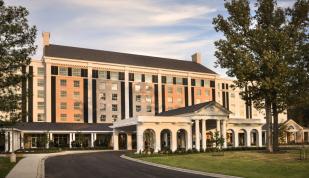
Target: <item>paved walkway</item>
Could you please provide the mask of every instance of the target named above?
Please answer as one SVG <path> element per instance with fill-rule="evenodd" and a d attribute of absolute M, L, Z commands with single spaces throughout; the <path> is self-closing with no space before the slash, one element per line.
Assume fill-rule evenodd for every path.
<path fill-rule="evenodd" d="M 157 167 L 144 164 L 121 158 L 120 157 L 124 152 L 107 152 L 105 153 L 94 153 L 75 155 L 68 155 L 48 158 L 45 162 L 45 174 L 46 178 L 97 178 L 101 177 L 108 178 L 170 178 L 207 178 L 207 176 L 200 175 L 176 171 Z"/>
<path fill-rule="evenodd" d="M 44 160 L 49 157 L 54 156 L 72 154 L 88 153 L 95 152 L 105 152 L 101 150 L 88 150 L 86 151 L 66 151 L 57 153 L 41 154 L 24 154 L 24 158 L 18 162 L 18 163 L 9 173 L 6 178 L 44 178 L 44 168 Z"/>

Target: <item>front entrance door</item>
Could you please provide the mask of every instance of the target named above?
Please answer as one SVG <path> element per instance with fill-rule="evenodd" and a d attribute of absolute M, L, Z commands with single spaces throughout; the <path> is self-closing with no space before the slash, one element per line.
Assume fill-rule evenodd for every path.
<path fill-rule="evenodd" d="M 37 148 L 37 137 L 32 137 L 31 140 L 31 148 Z"/>

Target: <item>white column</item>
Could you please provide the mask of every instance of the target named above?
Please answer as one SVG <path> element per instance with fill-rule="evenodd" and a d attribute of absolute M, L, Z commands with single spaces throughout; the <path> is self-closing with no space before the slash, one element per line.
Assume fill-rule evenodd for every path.
<path fill-rule="evenodd" d="M 192 126 L 190 123 L 190 127 L 188 131 L 187 144 L 187 149 L 192 149 Z"/>
<path fill-rule="evenodd" d="M 94 137 L 94 143 L 97 139 L 97 133 L 93 133 Z M 94 144 L 94 146 L 95 146 L 95 145 Z"/>
<path fill-rule="evenodd" d="M 246 138 L 246 146 L 249 147 L 251 146 L 251 134 L 250 130 L 246 130 L 246 135 L 247 133 Z"/>
<path fill-rule="evenodd" d="M 160 69 L 158 72 L 158 108 L 159 106 L 158 110 L 160 114 L 162 111 L 162 77 Z"/>
<path fill-rule="evenodd" d="M 236 147 L 239 147 L 239 141 L 238 137 L 239 139 L 237 130 L 234 131 L 234 136 L 235 140 L 234 141 L 234 145 L 232 146 Z"/>
<path fill-rule="evenodd" d="M 21 145 L 21 149 L 24 149 L 24 134 L 25 133 L 21 132 L 21 141 L 20 139 Z"/>
<path fill-rule="evenodd" d="M 172 133 L 171 138 L 172 136 L 171 145 L 171 150 L 173 151 L 177 150 L 177 130 L 172 130 Z"/>
<path fill-rule="evenodd" d="M 227 142 L 226 137 L 226 120 L 222 120 L 222 130 L 221 134 L 224 140 L 223 148 L 227 148 L 227 144 L 226 140 Z"/>
<path fill-rule="evenodd" d="M 13 152 L 13 132 L 11 132 L 13 131 L 9 132 L 10 140 L 9 138 L 9 143 L 10 147 L 9 148 L 9 152 Z"/>
<path fill-rule="evenodd" d="M 115 150 L 119 150 L 119 139 L 118 141 L 119 131 L 116 129 L 114 129 L 113 132 L 113 142 L 114 146 L 113 149 Z"/>
<path fill-rule="evenodd" d="M 46 68 L 45 73 L 46 71 L 45 76 L 45 108 L 46 118 L 46 122 L 51 122 L 51 92 L 50 90 L 51 86 L 51 64 L 48 62 L 46 62 L 45 65 Z M 44 60 L 47 61 L 47 59 Z"/>
<path fill-rule="evenodd" d="M 262 143 L 262 130 L 258 130 L 258 141 L 257 145 L 258 147 L 262 147 L 263 146 Z"/>
<path fill-rule="evenodd" d="M 142 152 L 144 148 L 143 147 L 143 143 L 144 145 L 143 140 L 143 131 L 140 127 L 140 126 L 137 125 L 136 128 L 137 128 L 136 131 L 137 147 L 137 153 Z"/>
<path fill-rule="evenodd" d="M 90 63 L 88 63 L 88 70 L 87 68 L 88 72 L 88 123 L 93 123 L 93 118 L 92 115 L 93 117 L 92 113 L 93 115 L 92 100 L 92 67 Z"/>
<path fill-rule="evenodd" d="M 73 137 L 72 133 L 69 133 L 69 147 L 72 148 L 72 144 L 73 138 L 71 137 Z"/>
<path fill-rule="evenodd" d="M 200 150 L 200 131 L 199 124 L 199 120 L 195 120 L 195 148 L 198 150 Z"/>
<path fill-rule="evenodd" d="M 188 81 L 188 105 L 191 106 L 192 104 L 191 88 L 191 78 L 189 75 L 187 79 Z"/>
<path fill-rule="evenodd" d="M 46 149 L 49 149 L 49 133 L 47 131 L 46 135 L 47 139 L 46 138 L 47 142 L 46 140 L 46 146 L 45 144 Z"/>
<path fill-rule="evenodd" d="M 72 133 L 72 141 L 75 141 L 75 133 Z"/>
<path fill-rule="evenodd" d="M 220 120 L 216 120 L 216 131 L 218 131 L 220 135 L 220 130 L 221 130 L 220 127 Z"/>
<path fill-rule="evenodd" d="M 130 117 L 129 112 L 129 72 L 127 66 L 125 69 L 125 119 L 128 119 Z"/>
<path fill-rule="evenodd" d="M 9 150 L 9 146 L 10 142 L 9 137 L 9 132 L 6 131 L 5 134 L 5 152 L 8 152 Z"/>
<path fill-rule="evenodd" d="M 202 147 L 205 151 L 206 147 L 206 120 L 203 119 L 202 122 Z"/>
<path fill-rule="evenodd" d="M 127 132 L 127 150 L 132 150 L 132 133 L 131 132 Z"/>
<path fill-rule="evenodd" d="M 159 131 L 155 131 L 155 138 L 156 136 L 155 141 L 155 152 L 159 152 L 157 151 L 161 150 L 161 132 Z"/>
<path fill-rule="evenodd" d="M 94 147 L 94 135 L 95 134 L 91 133 L 91 147 Z"/>

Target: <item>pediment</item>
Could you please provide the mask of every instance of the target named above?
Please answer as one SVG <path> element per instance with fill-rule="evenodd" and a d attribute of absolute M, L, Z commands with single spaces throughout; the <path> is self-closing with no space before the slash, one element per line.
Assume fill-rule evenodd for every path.
<path fill-rule="evenodd" d="M 193 116 L 226 116 L 224 117 L 230 116 L 228 115 L 232 113 L 231 112 L 218 103 L 214 102 L 210 103 L 210 104 L 203 107 L 193 113 L 190 114 L 191 116 L 195 115 Z"/>
<path fill-rule="evenodd" d="M 296 123 L 294 120 L 291 119 L 286 122 L 285 123 L 287 130 L 293 131 L 294 130 L 302 130 L 303 128 L 303 127 Z"/>

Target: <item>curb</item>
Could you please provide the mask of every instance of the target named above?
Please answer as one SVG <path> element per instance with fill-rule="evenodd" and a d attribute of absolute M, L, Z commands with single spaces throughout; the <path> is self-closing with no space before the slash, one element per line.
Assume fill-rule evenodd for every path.
<path fill-rule="evenodd" d="M 188 169 L 179 168 L 165 165 L 153 163 L 137 159 L 133 158 L 123 155 L 119 156 L 124 159 L 125 159 L 136 162 L 148 165 L 157 167 L 171 170 L 176 171 L 187 173 L 194 174 L 198 175 L 207 176 L 218 178 L 241 178 L 241 177 L 225 175 L 221 174 L 214 173 L 210 173 L 199 171 L 192 170 Z"/>

